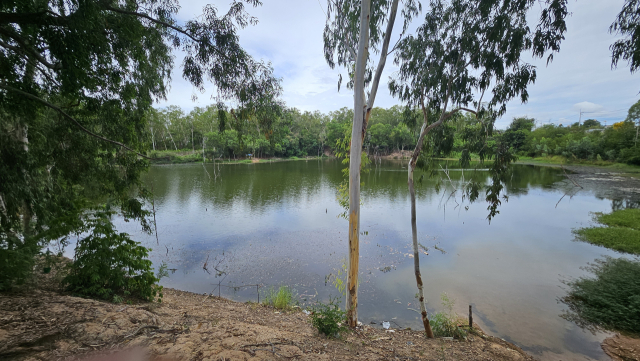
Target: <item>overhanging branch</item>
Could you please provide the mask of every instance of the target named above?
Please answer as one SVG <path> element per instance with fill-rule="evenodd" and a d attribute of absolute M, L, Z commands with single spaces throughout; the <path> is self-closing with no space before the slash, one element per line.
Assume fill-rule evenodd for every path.
<path fill-rule="evenodd" d="M 52 104 L 41 98 L 31 94 L 18 89 L 14 88 L 3 83 L 0 83 L 0 88 L 9 91 L 19 94 L 27 98 L 38 102 L 56 111 L 62 115 L 73 123 L 84 132 L 91 136 L 106 142 L 114 144 L 119 146 L 127 150 L 136 154 L 141 157 L 147 159 L 152 160 L 163 159 L 161 158 L 152 158 L 142 154 L 124 144 L 120 142 L 109 139 L 102 136 L 94 133 L 89 130 L 82 125 L 76 120 L 65 112 L 60 108 L 53 104 Z"/>

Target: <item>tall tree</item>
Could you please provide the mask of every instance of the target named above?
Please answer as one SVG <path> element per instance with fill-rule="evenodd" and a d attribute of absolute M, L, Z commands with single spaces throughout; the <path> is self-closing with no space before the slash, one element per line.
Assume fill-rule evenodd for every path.
<path fill-rule="evenodd" d="M 172 51 L 179 50 L 185 53 L 181 74 L 198 89 L 203 91 L 207 80 L 215 86 L 219 102 L 233 100 L 243 105 L 268 94 L 271 98 L 279 94 L 280 86 L 270 65 L 252 58 L 239 44 L 237 30 L 257 21 L 245 11 L 245 3 L 255 6 L 260 4 L 258 0 L 233 1 L 228 11 L 221 13 L 212 5 L 205 6 L 202 17 L 182 23 L 175 18 L 179 8 L 177 1 L 130 0 L 66 1 L 45 0 L 41 1 L 8 0 L 0 3 L 0 180 L 0 289 L 9 287 L 18 274 L 16 267 L 27 270 L 32 256 L 46 240 L 57 239 L 82 228 L 81 215 L 98 200 L 111 199 L 130 218 L 144 218 L 142 203 L 128 192 L 146 166 L 144 151 L 148 148 L 145 115 L 154 100 L 165 98 L 173 64 Z"/>
<path fill-rule="evenodd" d="M 381 76 L 389 53 L 389 47 L 398 9 L 399 0 L 329 0 L 327 21 L 323 35 L 325 59 L 332 69 L 337 64 L 348 69 L 349 79 L 347 86 L 354 91 L 354 109 L 349 156 L 349 250 L 347 280 L 347 317 L 349 326 L 353 327 L 357 326 L 357 284 L 359 264 L 360 200 L 360 176 L 362 153 L 362 146 L 368 123 L 375 101 Z M 420 5 L 414 0 L 405 0 L 402 12 L 404 19 L 403 34 L 412 17 L 416 15 Z M 370 57 L 370 49 L 379 53 L 379 58 L 375 71 L 367 66 L 373 61 Z M 339 90 L 342 80 L 341 75 L 338 84 Z M 368 88 L 368 97 L 364 92 Z"/>
<path fill-rule="evenodd" d="M 428 336 L 433 337 L 424 303 L 423 283 L 419 267 L 414 179 L 414 171 L 425 144 L 425 137 L 432 131 L 446 124 L 453 116 L 462 111 L 475 114 L 478 120 L 478 127 L 470 129 L 466 137 L 470 145 L 463 150 L 461 159 L 463 166 L 469 163 L 471 150 L 478 153 L 482 161 L 490 149 L 484 145 L 484 139 L 491 134 L 496 117 L 505 113 L 507 101 L 519 96 L 523 103 L 528 99 L 527 86 L 536 80 L 536 68 L 520 59 L 524 51 L 532 51 L 534 56 L 542 57 L 551 51 L 548 61 L 552 59 L 553 52 L 558 50 L 565 31 L 566 0 L 546 0 L 537 29 L 532 31 L 526 21 L 527 11 L 538 2 L 534 0 L 513 1 L 509 0 L 430 0 L 424 23 L 417 29 L 416 34 L 401 41 L 395 59 L 400 68 L 395 79 L 390 82 L 391 93 L 409 106 L 422 109 L 423 122 L 419 137 L 408 166 L 408 184 L 411 200 L 411 219 L 416 279 L 423 323 Z M 499 194 L 502 188 L 503 175 L 512 157 L 504 144 L 499 144 L 494 151 L 494 161 L 491 167 L 493 183 L 486 191 L 486 199 L 489 203 L 489 219 L 498 213 L 497 208 L 500 203 Z M 469 192 L 477 195 L 477 185 Z M 487 101 L 483 102 L 484 95 L 488 95 Z"/>

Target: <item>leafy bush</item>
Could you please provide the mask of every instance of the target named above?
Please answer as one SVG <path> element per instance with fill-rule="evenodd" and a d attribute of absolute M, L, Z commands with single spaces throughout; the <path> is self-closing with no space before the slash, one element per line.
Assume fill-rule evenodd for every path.
<path fill-rule="evenodd" d="M 289 309 L 293 304 L 293 292 L 286 286 L 280 286 L 277 292 L 272 286 L 268 291 L 264 299 L 263 304 L 270 305 L 278 309 Z"/>
<path fill-rule="evenodd" d="M 343 324 L 346 319 L 346 312 L 339 309 L 338 298 L 330 298 L 328 304 L 320 303 L 316 305 L 312 308 L 313 312 L 311 314 L 311 323 L 320 333 L 330 337 L 335 337 L 339 336 L 339 333 L 347 329 Z"/>
<path fill-rule="evenodd" d="M 640 335 L 640 287 L 640 260 L 633 261 L 623 258 L 618 259 L 608 257 L 597 260 L 586 269 L 594 274 L 596 278 L 582 278 L 564 283 L 571 287 L 567 295 L 560 299 L 564 303 L 570 308 L 561 316 L 593 332 L 600 330 L 628 332 Z"/>
<path fill-rule="evenodd" d="M 430 324 L 435 337 L 447 337 L 462 338 L 466 336 L 466 332 L 458 327 L 459 321 L 459 317 L 453 310 L 455 303 L 455 299 L 451 298 L 444 292 L 441 295 L 442 306 L 446 309 L 444 311 L 436 313 L 430 318 Z"/>
<path fill-rule="evenodd" d="M 28 240 L 23 242 L 14 235 L 10 234 L 0 234 L 0 291 L 5 291 L 10 289 L 15 285 L 19 285 L 25 282 L 31 275 L 35 257 L 39 250 L 39 246 L 36 242 Z"/>
<path fill-rule="evenodd" d="M 156 285 L 158 279 L 154 275 L 151 267 L 152 263 L 147 259 L 149 250 L 139 245 L 139 243 L 132 240 L 124 233 L 117 233 L 109 219 L 105 216 L 100 216 L 92 221 L 93 228 L 90 235 L 78 241 L 75 251 L 74 261 L 70 266 L 70 271 L 68 276 L 64 278 L 63 283 L 69 291 L 82 296 L 93 297 L 106 300 L 122 300 L 121 296 L 128 297 L 135 297 L 147 301 L 162 300 L 162 287 Z"/>

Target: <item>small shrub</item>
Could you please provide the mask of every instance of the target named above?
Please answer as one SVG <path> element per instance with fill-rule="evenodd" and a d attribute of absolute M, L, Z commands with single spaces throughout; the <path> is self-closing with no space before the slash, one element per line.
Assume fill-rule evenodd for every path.
<path fill-rule="evenodd" d="M 444 311 L 436 313 L 430 318 L 430 324 L 435 337 L 447 337 L 462 338 L 466 336 L 466 332 L 458 327 L 460 317 L 452 310 L 455 304 L 455 299 L 451 298 L 444 292 L 441 295 L 442 304 L 445 309 Z"/>
<path fill-rule="evenodd" d="M 265 296 L 263 303 L 267 305 L 270 305 L 278 309 L 288 309 L 292 307 L 293 303 L 293 292 L 286 286 L 280 286 L 277 291 L 272 287 L 268 290 Z"/>
<path fill-rule="evenodd" d="M 126 233 L 117 233 L 107 216 L 99 216 L 93 223 L 93 228 L 90 235 L 78 241 L 75 252 L 74 261 L 70 266 L 70 273 L 64 278 L 63 283 L 69 291 L 82 296 L 92 297 L 117 302 L 122 302 L 122 297 L 133 297 L 147 301 L 162 300 L 162 287 L 156 285 L 159 279 L 154 276 L 151 261 L 147 260 L 149 250 L 130 239 Z"/>
<path fill-rule="evenodd" d="M 316 305 L 312 308 L 311 319 L 311 323 L 320 333 L 330 337 L 338 337 L 340 332 L 344 332 L 347 328 L 343 324 L 346 318 L 346 312 L 339 309 L 338 298 L 330 298 L 328 304 L 321 303 Z"/>
<path fill-rule="evenodd" d="M 561 317 L 576 323 L 579 326 L 594 332 L 599 330 L 627 332 L 640 336 L 640 282 L 640 260 L 617 259 L 609 257 L 596 260 L 585 269 L 595 274 L 595 278 L 581 278 L 576 280 L 565 282 L 570 288 L 567 295 L 559 300 L 564 303 L 570 308 Z"/>

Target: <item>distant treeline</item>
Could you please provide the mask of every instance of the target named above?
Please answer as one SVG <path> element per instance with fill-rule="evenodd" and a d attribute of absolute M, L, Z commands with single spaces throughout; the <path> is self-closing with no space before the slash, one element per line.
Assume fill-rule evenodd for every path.
<path fill-rule="evenodd" d="M 547 124 L 534 129 L 534 119 L 524 118 L 514 119 L 509 128 L 500 135 L 519 155 L 534 157 L 561 156 L 570 161 L 575 160 L 608 161 L 636 165 L 640 165 L 640 148 L 638 144 L 638 128 L 636 124 L 637 120 L 631 116 L 625 120 L 606 127 L 597 120 L 589 119 L 580 124 L 578 122 L 566 127 Z"/>
<path fill-rule="evenodd" d="M 353 110 L 345 108 L 327 113 L 303 111 L 294 108 L 287 108 L 271 122 L 268 129 L 262 129 L 257 122 L 232 122 L 234 114 L 227 112 L 223 113 L 215 106 L 197 107 L 187 114 L 174 105 L 164 109 L 152 110 L 148 117 L 148 123 L 151 147 L 155 151 L 197 151 L 201 160 L 203 151 L 208 158 L 245 158 L 249 153 L 258 158 L 319 156 L 327 152 L 336 153 L 350 141 Z M 597 120 L 591 119 L 565 127 L 548 124 L 534 129 L 535 120 L 527 117 L 514 118 L 507 130 L 494 130 L 493 136 L 488 138 L 486 147 L 491 148 L 497 143 L 506 143 L 516 155 L 533 157 L 562 156 L 570 160 L 600 160 L 640 165 L 640 149 L 638 145 L 638 129 L 636 123 L 640 117 L 640 106 L 637 102 L 630 110 L 626 120 L 606 127 Z M 418 134 L 421 115 L 417 112 L 409 112 L 401 106 L 394 106 L 388 109 L 378 108 L 373 109 L 363 147 L 369 156 L 387 155 L 396 151 L 411 150 L 415 147 Z M 458 115 L 450 120 L 441 130 L 437 144 L 430 138 L 424 143 L 430 156 L 441 157 L 456 155 L 463 151 L 465 130 L 478 123 L 471 115 Z"/>
<path fill-rule="evenodd" d="M 173 150 L 178 151 L 205 151 L 208 157 L 225 158 L 244 158 L 248 153 L 260 158 L 271 157 L 291 157 L 318 156 L 327 151 L 334 152 L 338 140 L 350 139 L 353 110 L 345 108 L 327 113 L 302 111 L 292 108 L 285 109 L 279 117 L 273 119 L 268 129 L 261 129 L 259 124 L 254 122 L 233 122 L 233 113 L 225 112 L 223 122 L 219 109 L 215 106 L 196 108 L 187 114 L 178 107 L 171 106 L 167 108 L 152 111 L 149 115 L 148 123 L 151 147 L 155 151 Z M 378 154 L 385 155 L 397 150 L 413 149 L 417 138 L 417 126 L 409 127 L 403 120 L 402 107 L 395 106 L 388 109 L 377 108 L 373 110 L 365 143 L 365 147 L 370 155 Z"/>

